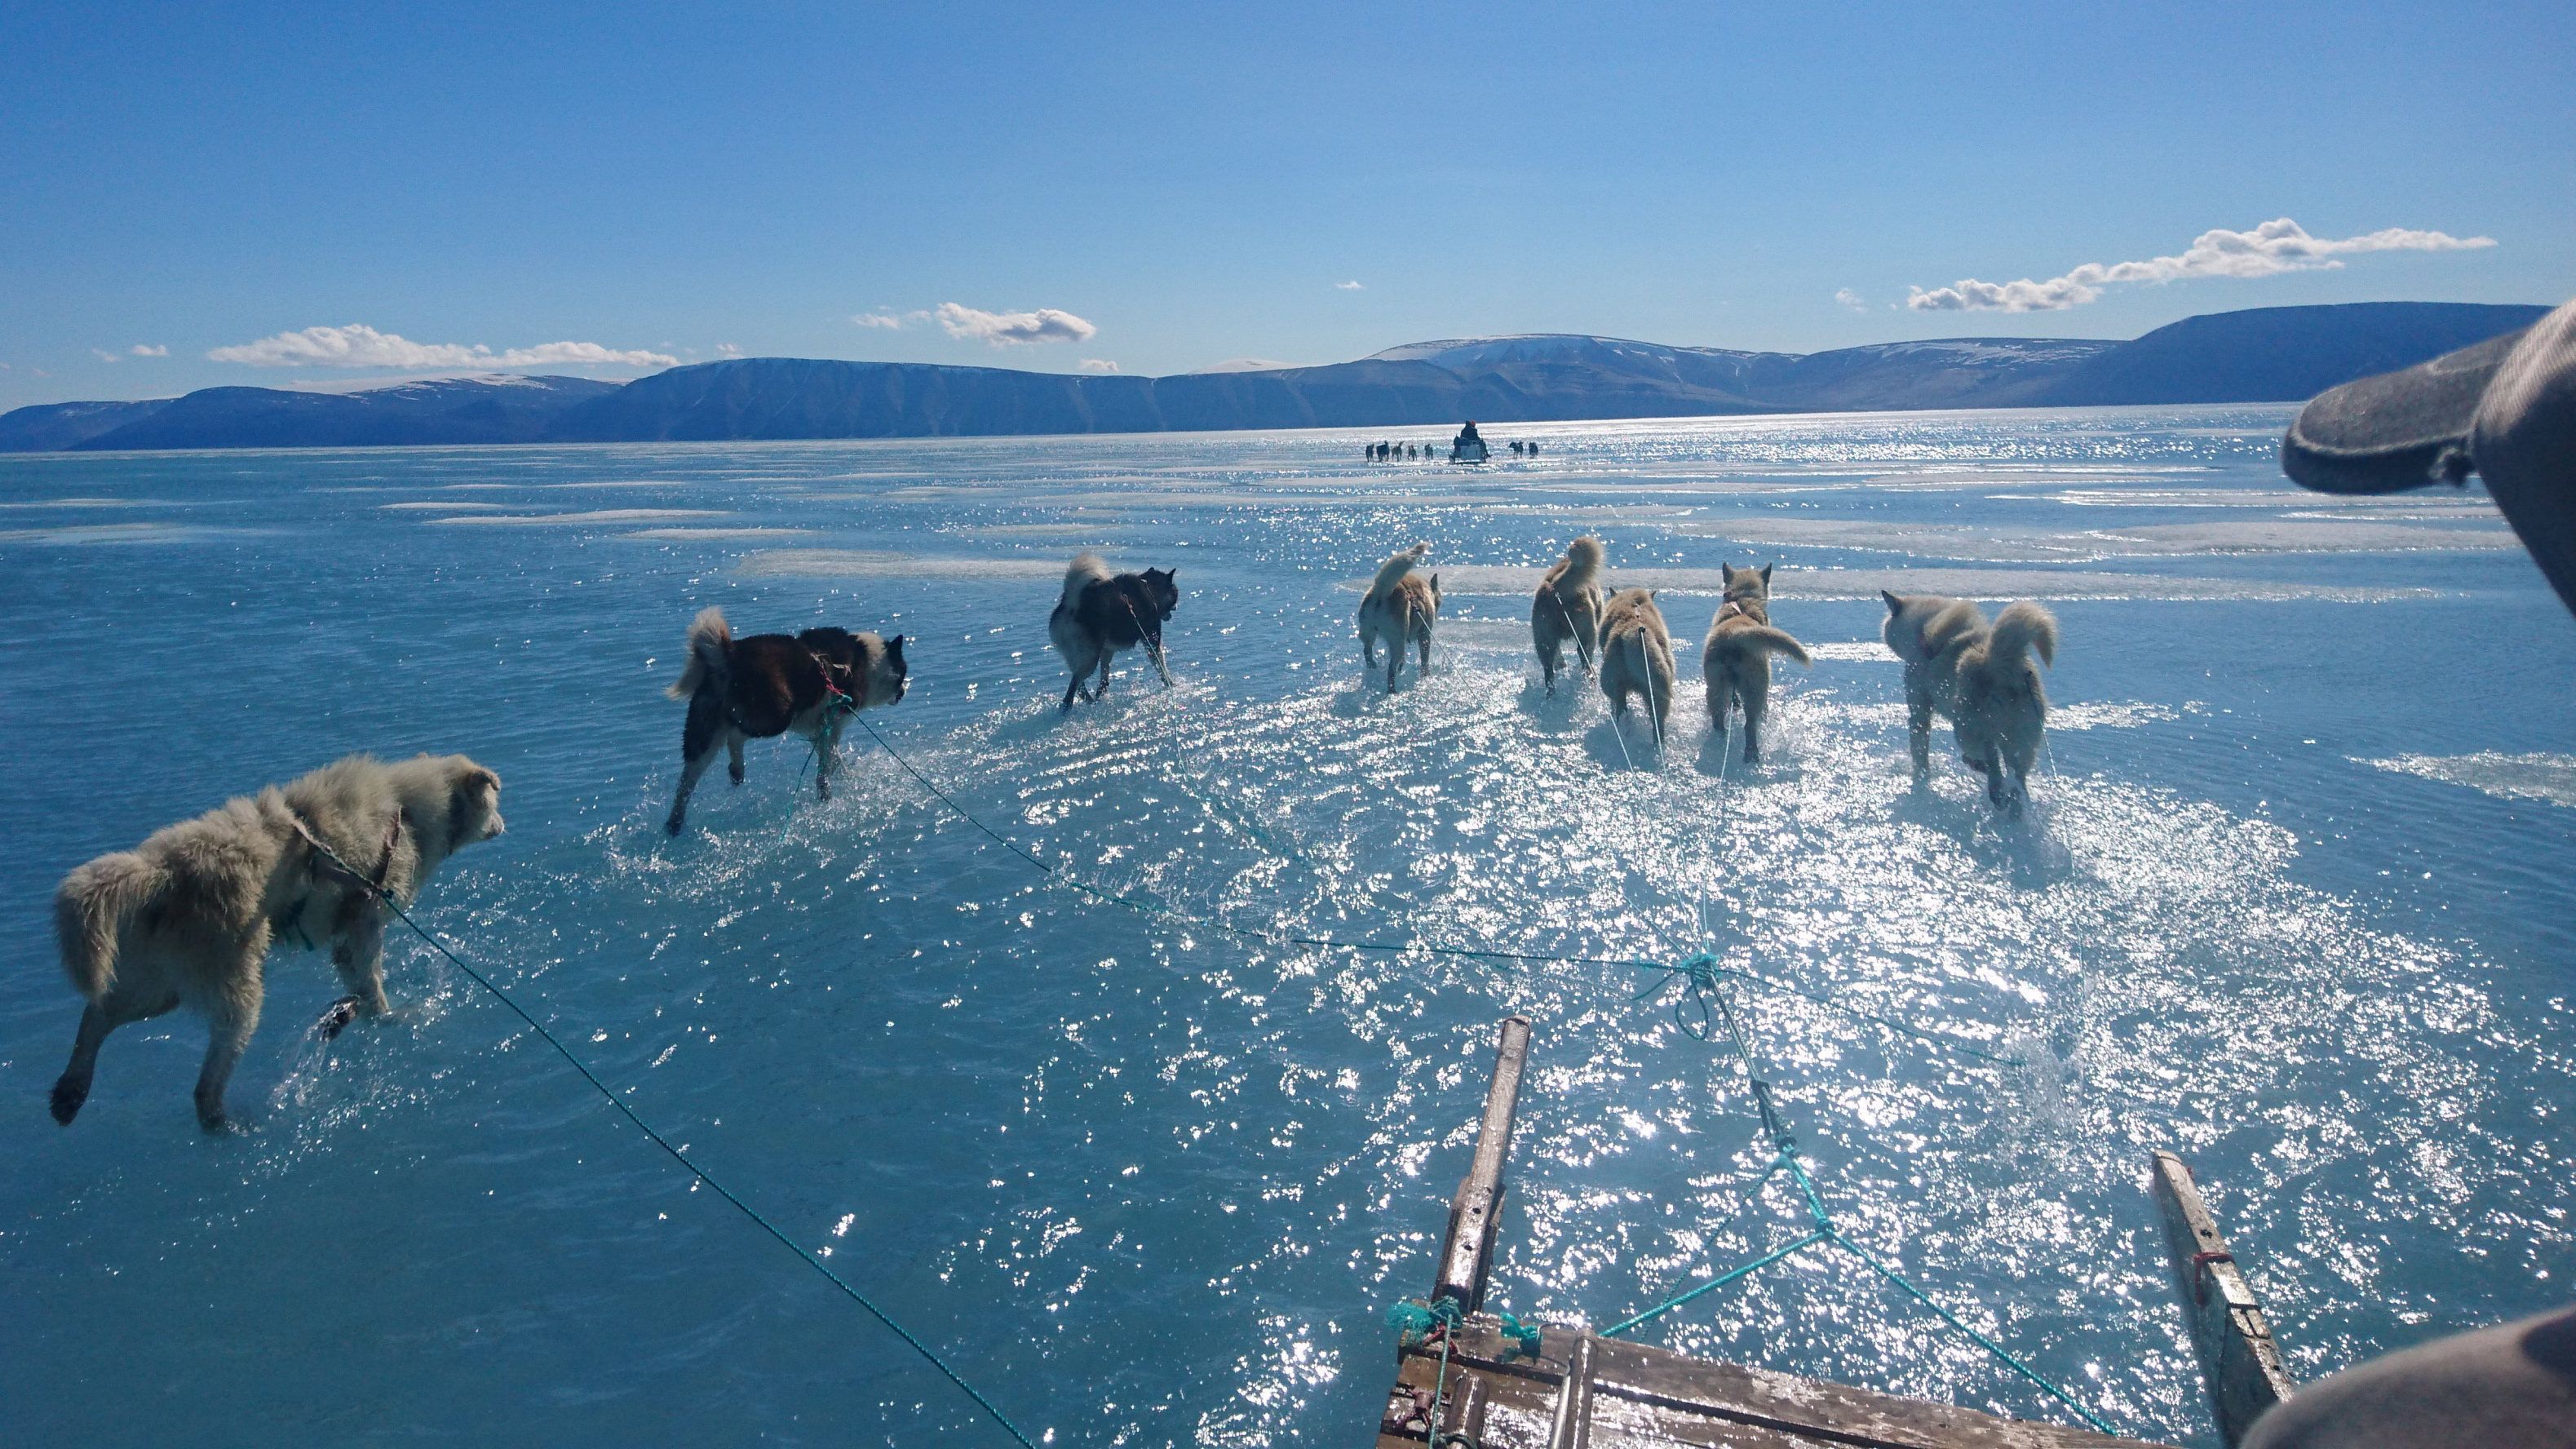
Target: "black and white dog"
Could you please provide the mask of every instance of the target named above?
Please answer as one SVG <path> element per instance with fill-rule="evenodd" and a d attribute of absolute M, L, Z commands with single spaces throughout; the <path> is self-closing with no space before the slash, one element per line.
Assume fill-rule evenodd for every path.
<path fill-rule="evenodd" d="M 1163 658 L 1162 629 L 1178 605 L 1174 570 L 1164 569 L 1113 575 L 1101 559 L 1087 551 L 1073 559 L 1067 570 L 1060 599 L 1049 620 L 1049 638 L 1065 660 L 1071 676 L 1061 707 L 1069 712 L 1077 696 L 1095 700 L 1105 697 L 1112 659 L 1117 652 L 1142 644 L 1167 685 L 1171 680 Z M 1097 684 L 1086 692 L 1082 681 L 1096 669 Z"/>
<path fill-rule="evenodd" d="M 702 610 L 687 632 L 686 665 L 668 694 L 690 702 L 684 730 L 684 769 L 665 828 L 674 835 L 684 828 L 688 799 L 722 747 L 729 755 L 730 779 L 739 786 L 744 778 L 743 741 L 795 732 L 815 745 L 817 796 L 828 800 L 838 738 L 850 715 L 864 708 L 890 705 L 902 699 L 909 682 L 902 634 L 887 639 L 824 625 L 795 635 L 765 634 L 735 639 L 720 609 Z"/>

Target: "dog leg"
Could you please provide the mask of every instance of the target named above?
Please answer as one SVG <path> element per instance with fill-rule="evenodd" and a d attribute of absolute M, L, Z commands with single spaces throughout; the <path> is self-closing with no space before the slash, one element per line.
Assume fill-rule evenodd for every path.
<path fill-rule="evenodd" d="M 1928 779 L 1930 768 L 1930 734 L 1932 703 L 1928 692 L 1912 680 L 1907 680 L 1907 697 L 1909 737 L 1913 774 L 1918 783 Z"/>
<path fill-rule="evenodd" d="M 1364 672 L 1374 670 L 1376 666 L 1376 660 L 1373 635 L 1363 628 L 1361 636 L 1364 656 Z"/>
<path fill-rule="evenodd" d="M 1424 678 L 1428 676 L 1431 651 L 1431 637 L 1427 632 L 1419 638 L 1418 644 L 1419 662 L 1417 670 L 1417 678 Z"/>
<path fill-rule="evenodd" d="M 740 732 L 727 728 L 726 735 L 729 776 L 731 783 L 738 787 L 744 783 L 746 774 L 744 751 L 744 738 Z"/>
<path fill-rule="evenodd" d="M 1559 655 L 1559 646 L 1551 643 L 1540 647 L 1537 651 L 1539 661 L 1542 667 L 1545 694 L 1553 695 L 1555 676 Z"/>
<path fill-rule="evenodd" d="M 692 698 L 684 730 L 684 769 L 666 825 L 667 832 L 675 836 L 684 828 L 687 803 L 699 780 L 714 761 L 719 745 L 734 733 L 723 718 L 721 702 L 712 690 L 702 689 Z"/>
<path fill-rule="evenodd" d="M 213 1134 L 234 1130 L 223 1106 L 228 1079 L 255 1031 L 260 1013 L 259 959 L 251 957 L 239 967 L 241 984 L 234 993 L 218 999 L 210 1011 L 210 1040 L 193 1097 L 201 1129 Z"/>
<path fill-rule="evenodd" d="M 320 1025 L 325 1039 L 333 1039 L 357 1016 L 382 1017 L 391 1011 L 383 986 L 383 948 L 384 920 L 381 908 L 370 902 L 361 908 L 357 919 L 334 941 L 333 960 L 341 980 L 350 994 L 332 1007 Z"/>
<path fill-rule="evenodd" d="M 97 1054 L 106 1037 L 118 1024 L 99 1003 L 86 1004 L 77 1032 L 69 1063 L 52 1090 L 50 1110 L 57 1123 L 67 1127 L 74 1119 L 91 1090 Z"/>
<path fill-rule="evenodd" d="M 823 725 L 818 731 L 816 742 L 816 780 L 818 799 L 827 801 L 831 798 L 829 778 L 837 764 L 837 752 L 843 716 Z"/>
<path fill-rule="evenodd" d="M 1060 713 L 1069 713 L 1077 697 L 1082 694 L 1083 672 L 1076 670 L 1071 676 L 1060 707 Z"/>
<path fill-rule="evenodd" d="M 1105 700 L 1108 691 L 1112 664 L 1114 656 L 1111 652 L 1104 650 L 1100 657 L 1097 680 L 1091 694 L 1093 701 Z"/>
<path fill-rule="evenodd" d="M 1390 695 L 1394 692 L 1405 654 L 1403 642 L 1400 637 L 1389 642 L 1385 675 L 1385 688 Z"/>
<path fill-rule="evenodd" d="M 1743 756 L 1744 762 L 1750 764 L 1758 762 L 1760 755 L 1759 733 L 1761 724 L 1767 709 L 1767 698 L 1746 692 L 1741 699 L 1744 716 L 1745 742 Z"/>
<path fill-rule="evenodd" d="M 687 760 L 666 825 L 667 832 L 677 836 L 684 827 L 687 804 L 699 780 L 715 760 L 717 751 L 712 746 Z"/>

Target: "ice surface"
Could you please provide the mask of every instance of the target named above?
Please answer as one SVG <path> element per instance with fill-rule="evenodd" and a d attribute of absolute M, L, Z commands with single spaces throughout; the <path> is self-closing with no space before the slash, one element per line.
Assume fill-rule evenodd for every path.
<path fill-rule="evenodd" d="M 628 1101 L 1057 1444 L 1350 1444 L 1382 1407 L 1386 1303 L 1419 1291 L 1471 1138 L 1497 1017 L 1528 1012 L 1537 1036 L 1492 1302 L 1602 1324 L 1793 1231 L 1803 1208 L 1776 1191 L 1737 1218 L 1732 1183 L 1764 1162 L 1742 1081 L 1635 968 L 1507 965 L 1282 943 L 1285 934 L 1672 961 L 1695 948 L 2031 1066 L 2004 1070 L 1775 991 L 1734 1000 L 1844 1228 L 2135 1433 L 2214 1443 L 2142 1182 L 2151 1147 L 2179 1147 L 2209 1182 L 2303 1379 L 2372 1349 L 2564 1303 L 2572 1253 L 2576 833 L 2563 829 L 2576 625 L 2517 554 L 2223 551 L 2202 538 L 2114 570 L 1775 541 L 1776 615 L 1818 658 L 1778 669 L 1765 759 L 1749 767 L 1711 731 L 1696 654 L 1732 544 L 1677 526 L 1747 515 L 2036 537 L 2319 514 L 2328 526 L 2450 506 L 2351 511 L 2283 488 L 2276 451 L 2287 408 L 2107 412 L 1546 425 L 1534 465 L 1355 471 L 1362 433 L 0 459 L 0 503 L 104 499 L 10 518 L 60 526 L 0 538 L 0 726 L 18 746 L 0 874 L 0 1269 L 11 1294 L 0 1387 L 11 1443 L 180 1443 L 223 1437 L 507 1443 L 978 1443 L 970 1414 L 840 1298 L 638 1140 L 521 1026 L 414 941 L 391 948 L 395 1018 L 320 1044 L 306 1027 L 340 989 L 320 956 L 274 953 L 266 1021 L 233 1086 L 247 1135 L 204 1141 L 187 1106 L 203 1027 L 181 1014 L 118 1032 L 80 1122 L 59 1130 L 40 1108 L 79 1013 L 52 960 L 51 889 L 72 864 L 347 750 L 467 750 L 503 774 L 511 831 L 439 875 L 418 913 L 574 1046 Z M 912 694 L 870 722 L 979 819 L 1043 860 L 1169 912 L 1148 915 L 1057 885 L 934 801 L 855 728 L 827 805 L 796 741 L 754 742 L 741 789 L 711 775 L 679 840 L 662 834 L 685 708 L 666 697 L 690 617 L 715 603 L 744 634 L 828 624 L 907 633 Z M 1900 675 L 1877 644 L 1880 588 L 2050 600 L 2063 628 L 2030 816 L 1997 822 L 1940 728 L 1929 782 L 1910 779 Z M 1668 1320 L 1653 1342 L 2035 1417 L 2054 1411 L 1897 1296 L 1828 1266 L 1786 1266 Z M 1528 588 L 1575 531 L 1604 537 L 1612 582 L 1663 583 L 1684 673 L 1666 746 L 1616 731 L 1580 673 L 1547 696 L 1528 652 Z M 1106 702 L 1066 714 L 1045 623 L 1071 548 L 1100 541 L 1120 565 L 1178 567 L 1170 691 L 1130 654 Z M 1450 591 L 1428 676 L 1389 695 L 1361 670 L 1349 580 L 1419 538 Z M 194 525 L 148 548 L 56 547 L 174 498 Z M 508 506 L 512 526 L 429 526 L 476 510 L 382 508 L 445 496 Z M 627 507 L 572 514 L 523 502 L 597 484 Z"/>
<path fill-rule="evenodd" d="M 2560 806 L 2576 807 L 2576 755 L 2538 753 L 2508 754 L 2489 751 L 2454 758 L 2418 754 L 2364 761 L 2379 768 L 2467 786 L 2500 798 L 2541 800 Z"/>

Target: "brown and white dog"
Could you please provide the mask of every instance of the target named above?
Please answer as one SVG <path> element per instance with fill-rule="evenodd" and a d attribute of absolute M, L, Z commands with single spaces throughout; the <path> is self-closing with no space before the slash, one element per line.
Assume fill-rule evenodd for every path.
<path fill-rule="evenodd" d="M 1991 804 L 2018 814 L 2027 798 L 2027 777 L 2042 745 L 2047 702 L 2031 653 L 2051 665 L 2057 643 L 2057 622 L 2042 606 L 2024 601 L 2007 605 L 1990 626 L 1973 602 L 1937 596 L 1901 596 L 1882 590 L 1889 612 L 1882 634 L 1889 648 L 1903 661 L 1913 767 L 1918 782 L 1929 775 L 1929 723 L 1935 710 L 1951 721 L 1964 762 L 1985 776 Z"/>
<path fill-rule="evenodd" d="M 730 779 L 738 786 L 744 779 L 743 741 L 794 732 L 813 742 L 818 797 L 828 801 L 838 739 L 851 713 L 900 701 L 909 683 L 902 634 L 889 639 L 825 625 L 795 635 L 767 634 L 735 639 L 720 608 L 702 610 L 687 631 L 687 664 L 668 694 L 690 702 L 684 730 L 684 769 L 665 828 L 674 835 L 683 830 L 688 799 L 720 748 L 728 752 Z"/>
<path fill-rule="evenodd" d="M 1770 624 L 1767 607 L 1771 566 L 1740 570 L 1722 563 L 1723 601 L 1705 641 L 1702 661 L 1713 745 L 1723 751 L 1732 708 L 1740 707 L 1744 716 L 1744 760 L 1749 763 L 1759 760 L 1759 731 L 1765 715 L 1771 680 L 1770 656 L 1776 653 L 1810 666 L 1813 659 L 1797 639 Z"/>
<path fill-rule="evenodd" d="M 68 1126 L 90 1093 L 99 1046 L 114 1028 L 186 1005 L 210 1019 L 210 1037 L 194 1096 L 199 1122 L 208 1131 L 224 1130 L 227 1079 L 257 1027 L 263 1001 L 263 961 L 275 940 L 327 945 L 349 995 L 324 1023 L 334 1033 L 351 1017 L 384 1015 L 383 958 L 386 899 L 408 907 L 434 870 L 456 850 L 503 833 L 498 776 L 462 755 L 422 756 L 392 764 L 359 754 L 154 833 L 133 851 L 104 854 L 71 871 L 57 890 L 54 913 L 61 958 L 72 985 L 87 1001 L 69 1063 L 52 1091 L 51 1112 Z"/>
<path fill-rule="evenodd" d="M 1408 646 L 1419 650 L 1418 676 L 1428 672 L 1432 636 L 1441 602 L 1441 587 L 1436 573 L 1426 579 L 1412 572 L 1428 553 L 1429 544 L 1422 541 L 1385 559 L 1358 609 L 1358 626 L 1364 654 L 1364 668 L 1374 669 L 1376 648 L 1382 643 L 1388 648 L 1386 687 L 1392 693 Z"/>
<path fill-rule="evenodd" d="M 1533 597 L 1531 621 L 1534 644 L 1547 691 L 1552 693 L 1563 646 L 1572 642 L 1582 667 L 1592 669 L 1599 635 L 1603 597 L 1598 580 L 1606 555 L 1599 539 L 1583 535 L 1569 545 L 1566 556 L 1548 569 Z"/>
<path fill-rule="evenodd" d="M 1167 686 L 1171 680 L 1163 655 L 1162 629 L 1177 608 L 1176 570 L 1148 568 L 1140 573 L 1113 574 L 1098 556 L 1087 552 L 1077 555 L 1068 566 L 1058 604 L 1049 616 L 1049 639 L 1065 660 L 1071 677 L 1061 708 L 1069 712 L 1076 698 L 1104 699 L 1115 653 L 1142 645 Z M 1086 691 L 1082 682 L 1096 669 L 1097 684 Z"/>
<path fill-rule="evenodd" d="M 1643 694 L 1659 747 L 1662 743 L 1673 698 L 1675 670 L 1669 630 L 1650 589 L 1630 588 L 1612 594 L 1604 607 L 1599 651 L 1599 684 L 1610 704 L 1615 721 L 1623 719 L 1631 696 Z"/>

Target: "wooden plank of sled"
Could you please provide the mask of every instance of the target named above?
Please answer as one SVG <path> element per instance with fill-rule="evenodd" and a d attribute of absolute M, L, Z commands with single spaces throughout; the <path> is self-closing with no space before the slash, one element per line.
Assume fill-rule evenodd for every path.
<path fill-rule="evenodd" d="M 1520 1087 L 1527 1061 L 1531 1025 L 1525 1017 L 1507 1017 L 1498 1031 L 1496 1058 L 1474 1156 L 1453 1200 L 1431 1299 L 1452 1298 L 1469 1312 L 1481 1307 L 1489 1278 L 1494 1244 L 1506 1183 L 1506 1170 Z"/>
<path fill-rule="evenodd" d="M 1547 1422 L 1554 1406 L 1551 1386 L 1516 1375 L 1492 1373 L 1469 1368 L 1452 1357 L 1448 1398 L 1442 1414 L 1448 1429 L 1473 1434 L 1485 1449 L 1545 1449 Z M 1429 1352 L 1408 1351 L 1400 1368 L 1376 1442 L 1381 1449 L 1420 1449 L 1426 1442 L 1418 1416 L 1427 1413 L 1438 1368 L 1437 1348 Z M 1400 1416 L 1407 1421 L 1402 1429 L 1395 1428 Z"/>
<path fill-rule="evenodd" d="M 2230 1447 L 2238 1443 L 2259 1415 L 2294 1391 L 2261 1305 L 2234 1259 L 2187 1166 L 2177 1154 L 2160 1149 L 2153 1154 L 2153 1185 L 2192 1338 L 2204 1373 L 2221 1435 Z"/>
<path fill-rule="evenodd" d="M 1720 1417 L 1785 1432 L 1871 1446 L 1917 1446 L 1921 1449 L 2107 1449 L 2144 1443 L 2050 1422 L 2002 1418 L 1969 1409 L 1719 1361 L 1698 1358 L 1606 1337 L 1595 1340 L 1594 1373 L 1596 1393 Z"/>

